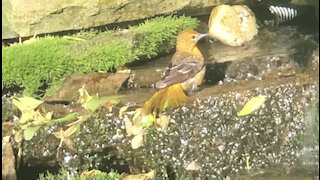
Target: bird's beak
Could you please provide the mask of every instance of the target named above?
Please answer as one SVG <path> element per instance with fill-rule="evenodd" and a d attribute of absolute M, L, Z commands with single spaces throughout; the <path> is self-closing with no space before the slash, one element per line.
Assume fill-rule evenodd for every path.
<path fill-rule="evenodd" d="M 197 37 L 197 41 L 198 41 L 207 36 L 209 35 L 207 34 L 199 34 Z"/>

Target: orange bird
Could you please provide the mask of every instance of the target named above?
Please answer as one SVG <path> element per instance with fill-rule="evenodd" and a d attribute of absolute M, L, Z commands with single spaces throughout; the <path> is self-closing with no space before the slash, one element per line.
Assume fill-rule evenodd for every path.
<path fill-rule="evenodd" d="M 206 69 L 204 63 L 204 59 L 200 51 L 197 46 L 197 42 L 208 34 L 201 34 L 193 30 L 187 30 L 180 33 L 177 38 L 176 47 L 176 51 L 172 58 L 171 62 L 166 69 L 162 78 L 160 81 L 156 82 L 155 86 L 159 89 L 144 105 L 143 109 L 145 114 L 155 113 L 157 114 L 164 111 L 165 106 L 176 107 L 182 105 L 188 99 L 187 93 L 195 89 L 199 85 L 201 84 L 205 74 Z"/>

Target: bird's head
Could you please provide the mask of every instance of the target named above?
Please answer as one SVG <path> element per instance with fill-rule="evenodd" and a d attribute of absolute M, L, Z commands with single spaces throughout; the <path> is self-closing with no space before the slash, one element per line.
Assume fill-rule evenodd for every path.
<path fill-rule="evenodd" d="M 177 40 L 177 51 L 182 52 L 189 53 L 197 55 L 201 55 L 201 53 L 197 47 L 197 42 L 201 39 L 207 36 L 207 34 L 201 34 L 196 31 L 192 30 L 185 30 L 187 31 L 183 31 L 178 35 Z"/>

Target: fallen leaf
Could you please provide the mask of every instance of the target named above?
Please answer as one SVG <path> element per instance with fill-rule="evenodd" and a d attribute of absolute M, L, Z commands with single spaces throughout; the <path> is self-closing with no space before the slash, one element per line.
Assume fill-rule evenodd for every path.
<path fill-rule="evenodd" d="M 19 131 L 15 133 L 14 134 L 14 138 L 15 142 L 19 143 L 23 142 L 22 141 L 23 134 L 21 129 L 20 131 Z"/>
<path fill-rule="evenodd" d="M 159 115 L 159 118 L 156 118 L 155 123 L 156 121 L 157 126 L 159 126 L 162 131 L 166 129 L 168 126 L 170 121 L 169 117 L 168 117 L 164 115 Z"/>
<path fill-rule="evenodd" d="M 133 135 L 132 134 L 132 124 L 130 120 L 126 117 L 125 120 L 125 126 L 128 137 L 129 136 Z"/>
<path fill-rule="evenodd" d="M 47 113 L 46 112 L 45 119 L 47 120 L 51 120 L 52 118 L 53 111 L 52 113 L 52 111 Z"/>
<path fill-rule="evenodd" d="M 69 132 L 64 131 L 62 127 L 59 128 L 58 131 L 53 133 L 53 134 L 56 138 L 60 139 L 60 142 L 58 148 L 57 147 L 57 152 L 56 156 L 59 157 L 58 154 L 59 156 L 60 149 L 62 146 L 64 142 L 68 148 L 72 150 L 76 150 L 73 147 L 73 141 L 68 137 L 73 133 L 77 130 L 77 126 L 75 125 L 74 125 L 67 129 L 67 130 L 69 129 Z M 69 135 L 69 136 L 65 136 L 68 135 Z"/>
<path fill-rule="evenodd" d="M 141 125 L 141 115 L 140 117 L 142 110 L 141 108 L 137 108 L 135 111 L 135 113 L 132 119 L 132 120 L 134 123 L 134 125 L 139 126 Z"/>
<path fill-rule="evenodd" d="M 80 176 L 80 177 L 84 176 L 88 176 L 95 175 L 102 173 L 100 170 L 96 170 L 94 169 L 90 171 L 83 171 Z"/>
<path fill-rule="evenodd" d="M 142 133 L 135 135 L 132 140 L 131 143 L 132 149 L 138 149 L 143 143 L 143 137 Z"/>
<path fill-rule="evenodd" d="M 134 175 L 129 175 L 123 178 L 125 179 L 122 180 L 151 180 L 155 179 L 155 171 L 153 170 L 147 173 Z"/>
<path fill-rule="evenodd" d="M 123 116 L 125 112 L 128 108 L 130 106 L 124 106 L 120 108 L 119 113 L 119 117 Z"/>
<path fill-rule="evenodd" d="M 64 131 L 63 135 L 65 136 L 63 137 L 68 137 L 75 133 L 80 126 L 81 125 L 75 124 L 77 125 L 74 125 L 68 128 L 68 129 Z"/>
<path fill-rule="evenodd" d="M 134 124 L 131 128 L 131 134 L 136 135 L 140 134 L 143 130 L 144 129 L 140 126 L 136 126 Z"/>
<path fill-rule="evenodd" d="M 238 116 L 244 116 L 249 114 L 258 109 L 263 105 L 266 100 L 266 96 L 264 95 L 260 95 L 255 97 L 254 97 L 248 101 L 240 112 L 238 112 Z"/>
<path fill-rule="evenodd" d="M 81 87 L 78 91 L 80 95 L 78 102 L 79 103 L 83 105 L 81 106 L 88 110 L 93 111 L 94 111 L 102 105 L 104 105 L 108 108 L 109 112 L 110 110 L 111 105 L 116 104 L 117 104 L 121 101 L 119 99 L 123 98 L 125 96 L 121 95 L 109 96 L 102 97 L 100 98 L 97 93 L 95 96 L 91 96 L 86 89 L 82 88 Z"/>
<path fill-rule="evenodd" d="M 195 171 L 199 170 L 201 167 L 197 162 L 195 159 L 194 161 L 193 161 L 185 166 L 183 167 L 187 170 L 190 170 Z"/>
<path fill-rule="evenodd" d="M 19 108 L 19 110 L 23 111 L 24 110 L 33 110 L 39 106 L 39 105 L 43 103 L 43 101 L 38 100 L 31 97 L 23 97 L 19 98 L 12 96 L 11 99 L 12 99 L 12 103 Z"/>
<path fill-rule="evenodd" d="M 19 124 L 23 124 L 29 121 L 29 120 L 33 120 L 35 116 L 39 113 L 38 111 L 30 110 L 24 110 L 23 109 L 22 114 L 19 120 Z"/>
<path fill-rule="evenodd" d="M 41 126 L 37 126 L 33 127 L 30 126 L 28 127 L 23 131 L 24 137 L 24 139 L 28 141 L 29 140 L 31 140 L 33 136 L 36 132 Z"/>

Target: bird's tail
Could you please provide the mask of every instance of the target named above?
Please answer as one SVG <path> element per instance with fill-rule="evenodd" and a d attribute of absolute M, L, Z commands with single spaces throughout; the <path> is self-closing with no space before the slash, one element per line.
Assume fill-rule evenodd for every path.
<path fill-rule="evenodd" d="M 181 84 L 179 83 L 180 84 L 175 84 L 166 88 L 162 89 L 161 89 L 152 96 L 149 100 L 145 102 L 143 109 L 143 112 L 146 114 L 155 113 L 159 113 L 163 112 L 166 107 L 177 107 L 181 105 L 186 101 L 188 97 L 183 90 Z"/>

